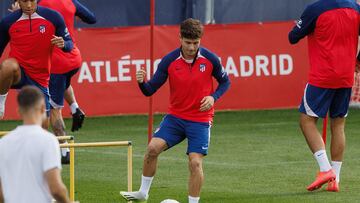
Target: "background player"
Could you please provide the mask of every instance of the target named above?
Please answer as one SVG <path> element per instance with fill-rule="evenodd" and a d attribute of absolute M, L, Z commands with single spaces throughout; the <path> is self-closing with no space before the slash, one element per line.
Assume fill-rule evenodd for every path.
<path fill-rule="evenodd" d="M 190 172 L 189 183 L 189 203 L 195 203 L 199 202 L 201 189 L 204 177 L 202 167 L 203 156 L 207 155 L 210 139 L 210 129 L 214 114 L 214 102 L 220 98 L 229 88 L 230 82 L 226 73 L 223 69 L 218 57 L 208 50 L 200 46 L 200 41 L 203 34 L 203 27 L 199 20 L 187 19 L 180 25 L 180 39 L 181 47 L 173 51 L 163 58 L 153 78 L 148 82 L 144 82 L 146 72 L 143 70 L 138 71 L 136 75 L 142 93 L 147 96 L 154 94 L 166 81 L 169 77 L 170 91 L 170 101 L 169 114 L 165 116 L 159 127 L 155 132 L 153 137 L 147 148 L 143 165 L 143 172 L 140 190 L 136 192 L 121 192 L 121 195 L 128 201 L 134 200 L 143 201 L 147 200 L 151 184 L 157 168 L 157 159 L 160 153 L 176 145 L 181 142 L 186 138 L 188 139 L 188 147 L 187 152 L 189 159 L 189 168 Z M 213 82 L 212 77 L 216 78 L 219 85 L 215 92 L 213 90 Z"/>
<path fill-rule="evenodd" d="M 297 24 L 289 34 L 289 39 L 290 43 L 295 44 L 304 37 L 308 36 L 310 66 L 309 79 L 300 108 L 300 127 L 312 152 L 320 167 L 320 172 L 314 182 L 306 188 L 310 191 L 315 190 L 321 187 L 325 183 L 329 182 L 327 189 L 329 191 L 339 191 L 340 172 L 345 148 L 345 135 L 344 131 L 345 119 L 347 115 L 351 93 L 351 87 L 353 87 L 359 31 L 359 8 L 355 1 L 351 0 L 319 0 L 307 7 Z M 329 111 L 331 122 L 331 153 L 332 167 L 330 164 L 325 149 L 325 145 L 317 128 L 316 123 L 319 117 L 324 118 Z"/>
<path fill-rule="evenodd" d="M 354 80 L 355 79 L 353 88 L 352 89 L 352 94 L 350 103 L 350 107 L 353 108 L 360 109 L 360 72 L 357 70 L 355 74 Z M 360 44 L 358 44 L 358 51 L 359 53 Z M 357 3 L 360 4 L 360 0 L 357 0 Z"/>
<path fill-rule="evenodd" d="M 65 128 L 65 124 L 63 120 L 61 110 L 64 105 L 64 94 L 66 93 L 68 99 L 73 100 L 70 105 L 73 117 L 72 131 L 78 130 L 82 125 L 85 115 L 80 109 L 76 102 L 72 87 L 70 86 L 72 77 L 76 74 L 81 66 L 82 60 L 80 52 L 75 42 L 74 35 L 74 25 L 75 17 L 79 17 L 84 22 L 90 24 L 96 23 L 96 18 L 94 14 L 76 0 L 60 0 L 56 1 L 50 0 L 39 0 L 39 5 L 52 9 L 59 12 L 64 17 L 66 25 L 69 29 L 70 36 L 72 37 L 74 44 L 73 50 L 69 53 L 65 53 L 61 50 L 57 48 L 54 49 L 52 57 L 51 75 L 49 87 L 50 93 L 50 105 L 51 103 L 50 119 L 54 132 L 56 136 L 62 136 L 66 135 Z M 62 163 L 69 163 L 69 149 L 62 149 Z"/>
<path fill-rule="evenodd" d="M 0 202 L 13 203 L 24 203 L 28 202 L 45 203 L 50 203 L 53 196 L 58 203 L 66 203 L 70 202 L 67 196 L 67 190 L 61 179 L 61 167 L 59 149 L 59 144 L 54 135 L 41 128 L 41 124 L 46 117 L 46 112 L 44 99 L 44 95 L 38 88 L 27 86 L 22 89 L 18 95 L 17 99 L 19 107 L 19 112 L 23 121 L 23 125 L 19 126 L 14 130 L 0 140 Z"/>
<path fill-rule="evenodd" d="M 50 84 L 50 93 L 60 100 L 59 97 L 64 97 L 70 107 L 73 120 L 71 131 L 78 131 L 82 126 L 85 116 L 84 112 L 80 108 L 76 100 L 74 92 L 70 82 L 72 75 L 76 74 L 75 70 L 78 70 L 81 65 L 82 58 L 79 50 L 75 44 L 71 53 L 66 54 L 56 49 L 52 58 L 52 66 L 51 70 L 54 76 L 52 77 L 61 77 L 62 74 L 64 79 L 60 80 L 58 78 L 54 84 Z M 50 8 L 59 12 L 63 16 L 72 38 L 74 41 L 74 24 L 75 16 L 79 17 L 84 22 L 90 24 L 96 23 L 96 19 L 95 15 L 78 1 L 76 0 L 59 1 L 57 2 L 47 0 L 39 1 L 38 0 L 39 5 Z M 53 111 L 54 116 L 53 123 L 57 123 L 55 131 L 60 131 L 59 134 L 63 133 L 61 122 L 59 121 L 62 117 L 60 108 L 56 108 L 56 111 Z M 13 13 L 20 8 L 17 0 L 15 1 L 8 10 Z M 60 93 L 64 87 L 67 87 L 64 93 Z M 60 66 L 63 68 L 55 68 Z M 57 89 L 56 86 L 60 86 Z M 65 57 L 67 58 L 60 58 Z"/>
<path fill-rule="evenodd" d="M 20 0 L 19 5 L 21 9 L 5 17 L 0 23 L 0 57 L 9 41 L 10 43 L 10 51 L 9 58 L 3 61 L 0 67 L 0 118 L 4 116 L 6 96 L 10 88 L 18 89 L 26 85 L 32 85 L 41 89 L 45 96 L 47 111 L 50 110 L 48 85 L 50 77 L 50 66 L 52 50 L 54 45 L 66 52 L 72 51 L 73 43 L 66 27 L 63 19 L 60 14 L 54 11 L 37 5 L 37 0 Z M 44 128 L 48 126 L 48 122 L 44 122 Z"/>

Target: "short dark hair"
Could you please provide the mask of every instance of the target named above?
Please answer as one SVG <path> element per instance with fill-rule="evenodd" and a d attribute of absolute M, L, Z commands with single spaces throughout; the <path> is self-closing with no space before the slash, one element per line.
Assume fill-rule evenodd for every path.
<path fill-rule="evenodd" d="M 187 19 L 181 23 L 180 28 L 180 33 L 182 38 L 193 39 L 200 39 L 203 35 L 203 26 L 199 20 L 191 18 L 189 18 Z"/>
<path fill-rule="evenodd" d="M 27 111 L 34 107 L 42 100 L 44 100 L 44 96 L 43 94 L 38 88 L 30 86 L 24 86 L 20 91 L 17 97 L 17 101 L 21 111 Z"/>

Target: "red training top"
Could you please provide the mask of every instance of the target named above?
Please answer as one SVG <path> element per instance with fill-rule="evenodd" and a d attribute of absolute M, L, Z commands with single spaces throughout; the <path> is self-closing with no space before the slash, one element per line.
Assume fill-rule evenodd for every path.
<path fill-rule="evenodd" d="M 44 87 L 48 87 L 50 77 L 51 57 L 53 46 L 51 42 L 53 35 L 55 35 L 63 38 L 65 42 L 65 46 L 62 51 L 71 51 L 73 47 L 73 43 L 66 27 L 63 19 L 59 13 L 50 9 L 38 6 L 36 12 L 29 16 L 25 14 L 20 10 L 14 12 L 5 17 L 0 23 L 0 56 L 1 56 L 7 44 L 10 43 L 10 52 L 9 57 L 16 59 L 25 72 L 30 78 Z"/>
<path fill-rule="evenodd" d="M 81 4 L 76 0 L 39 0 L 39 5 L 58 11 L 64 18 L 66 25 L 68 28 L 71 36 L 74 42 L 74 49 L 69 53 L 65 53 L 59 49 L 55 47 L 52 58 L 52 62 L 51 73 L 56 74 L 63 74 L 69 72 L 73 70 L 81 67 L 82 59 L 80 51 L 76 45 L 74 37 L 74 26 L 75 16 L 77 16 L 83 21 L 89 24 L 93 24 L 96 23 L 96 19 L 93 13 L 89 11 L 86 7 Z"/>
<path fill-rule="evenodd" d="M 292 44 L 296 43 L 302 38 L 308 35 L 308 46 L 310 63 L 309 84 L 323 88 L 350 88 L 353 86 L 357 49 L 359 32 L 360 17 L 359 16 L 359 8 L 355 1 L 349 0 L 320 0 L 308 6 L 304 12 L 299 22 L 289 34 L 289 39 Z"/>
<path fill-rule="evenodd" d="M 200 46 L 197 56 L 194 60 L 188 61 L 183 58 L 181 52 L 181 48 L 175 50 L 164 57 L 161 61 L 152 79 L 148 82 L 139 84 L 144 95 L 149 96 L 155 93 L 166 81 L 169 77 L 170 91 L 170 99 L 169 114 L 171 114 L 182 119 L 197 122 L 208 122 L 213 120 L 214 112 L 214 108 L 212 108 L 207 111 L 201 112 L 200 110 L 201 100 L 206 96 L 213 96 L 215 101 L 221 97 L 228 89 L 230 85 L 230 81 L 220 62 L 219 58 L 215 54 Z M 214 93 L 213 87 L 213 78 L 215 78 L 219 85 Z"/>

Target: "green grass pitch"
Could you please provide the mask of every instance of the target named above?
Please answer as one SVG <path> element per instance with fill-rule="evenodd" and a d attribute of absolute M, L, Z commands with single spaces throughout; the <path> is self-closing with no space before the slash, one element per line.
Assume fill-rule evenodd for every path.
<path fill-rule="evenodd" d="M 306 187 L 315 177 L 318 167 L 309 150 L 298 126 L 298 112 L 294 110 L 274 110 L 270 111 L 254 111 L 220 112 L 216 114 L 211 136 L 211 142 L 209 154 L 204 161 L 205 181 L 200 201 L 206 203 L 277 202 L 360 202 L 360 110 L 354 110 L 350 111 L 346 126 L 347 140 L 347 148 L 342 171 L 340 193 L 331 193 L 321 190 L 314 192 L 307 192 Z M 126 190 L 126 162 L 127 152 L 126 148 L 112 147 L 110 148 L 86 148 L 76 149 L 76 199 L 83 203 L 103 203 L 124 202 L 119 195 L 119 190 Z M 139 188 L 143 155 L 146 149 L 147 137 L 147 116 L 122 116 L 115 117 L 87 118 L 85 125 L 81 131 L 73 134 L 76 138 L 76 142 L 110 141 L 127 140 L 133 141 L 134 151 L 134 190 Z M 149 203 L 157 203 L 166 198 L 176 199 L 182 203 L 187 203 L 187 184 L 188 174 L 186 150 L 186 140 L 183 143 L 170 150 L 163 153 L 160 157 L 158 170 L 151 189 Z M 19 122 L 0 121 L 0 130 L 9 130 L 15 127 Z M 69 175 L 69 166 L 63 166 L 63 180 L 68 184 Z M 161 120 L 162 116 L 155 116 L 155 127 Z M 70 120 L 66 120 L 67 126 L 70 126 Z"/>

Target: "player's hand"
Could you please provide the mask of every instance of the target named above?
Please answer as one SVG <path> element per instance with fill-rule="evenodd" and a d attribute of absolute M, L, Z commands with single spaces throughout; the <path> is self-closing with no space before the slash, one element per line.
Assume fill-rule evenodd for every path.
<path fill-rule="evenodd" d="M 213 106 L 215 101 L 213 97 L 211 96 L 207 96 L 205 97 L 201 100 L 200 111 L 202 111 L 202 112 L 210 110 Z"/>
<path fill-rule="evenodd" d="M 20 9 L 19 3 L 17 1 L 10 6 L 12 7 L 7 10 L 12 13 Z"/>
<path fill-rule="evenodd" d="M 51 43 L 59 48 L 61 48 L 61 49 L 65 47 L 65 43 L 63 38 L 62 37 L 58 37 L 54 35 L 53 36 L 52 40 L 51 38 Z"/>
<path fill-rule="evenodd" d="M 145 79 L 146 73 L 146 71 L 142 69 L 136 72 L 136 79 L 138 83 L 143 83 Z"/>

